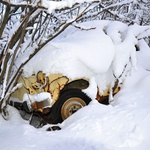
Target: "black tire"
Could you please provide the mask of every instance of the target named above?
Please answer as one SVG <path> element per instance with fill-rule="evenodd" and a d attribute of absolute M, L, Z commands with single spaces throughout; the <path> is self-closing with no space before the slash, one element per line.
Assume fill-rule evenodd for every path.
<path fill-rule="evenodd" d="M 54 124 L 59 123 L 60 123 L 64 120 L 66 119 L 75 112 L 81 108 L 87 105 L 88 105 L 91 100 L 87 95 L 80 90 L 78 89 L 68 89 L 70 90 L 66 90 L 62 92 L 59 98 L 53 106 L 51 110 L 51 115 L 53 119 L 52 119 Z"/>

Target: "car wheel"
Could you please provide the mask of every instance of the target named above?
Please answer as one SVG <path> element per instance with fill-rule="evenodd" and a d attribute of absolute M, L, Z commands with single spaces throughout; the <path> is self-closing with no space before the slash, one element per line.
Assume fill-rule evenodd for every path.
<path fill-rule="evenodd" d="M 70 90 L 66 90 L 62 92 L 59 98 L 53 106 L 51 110 L 51 114 L 53 118 L 53 123 L 61 123 L 62 121 L 66 119 L 74 113 L 83 107 L 87 105 L 88 105 L 91 100 L 87 95 L 80 90 L 78 89 L 68 89 Z"/>

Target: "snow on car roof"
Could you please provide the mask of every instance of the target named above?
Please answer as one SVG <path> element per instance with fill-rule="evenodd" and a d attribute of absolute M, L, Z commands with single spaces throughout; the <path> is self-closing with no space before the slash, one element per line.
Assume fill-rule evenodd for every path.
<path fill-rule="evenodd" d="M 116 21 L 99 20 L 101 21 L 91 21 L 83 23 L 75 24 L 71 25 L 62 33 L 44 47 L 24 68 L 24 75 L 29 76 L 40 71 L 42 71 L 48 75 L 52 73 L 61 73 L 66 76 L 70 78 L 79 78 L 86 77 L 88 78 L 95 77 L 99 86 L 102 90 L 106 89 L 106 86 L 111 84 L 111 82 L 114 82 L 115 78 L 121 78 L 126 66 L 131 63 L 133 68 L 136 68 L 136 50 L 135 46 L 138 42 L 138 37 L 143 31 L 147 29 L 147 26 L 143 27 L 136 25 L 136 24 L 128 27 L 126 24 Z"/>
<path fill-rule="evenodd" d="M 87 23 L 79 24 L 80 28 L 81 28 L 82 25 L 82 29 L 80 29 L 73 26 L 71 26 L 54 40 L 44 47 L 42 51 L 39 52 L 30 62 L 25 68 L 25 72 L 29 74 L 33 72 L 37 72 L 41 70 L 46 73 L 62 73 L 66 75 L 71 77 L 75 77 L 90 76 L 94 74 L 98 74 L 107 72 L 113 60 L 115 54 L 115 50 L 114 45 L 110 37 L 103 32 L 102 22 L 98 21 L 93 22 L 95 23 Z M 103 23 L 103 24 L 107 24 L 107 21 Z"/>

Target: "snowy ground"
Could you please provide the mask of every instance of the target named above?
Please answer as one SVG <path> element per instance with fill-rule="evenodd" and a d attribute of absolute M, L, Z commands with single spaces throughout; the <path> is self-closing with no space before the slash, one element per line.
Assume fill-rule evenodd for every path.
<path fill-rule="evenodd" d="M 45 131 L 48 127 L 47 125 L 40 129 L 37 129 L 29 125 L 27 121 L 23 120 L 18 113 L 18 111 L 9 106 L 10 118 L 7 122 L 0 115 L 0 150 L 18 150 L 16 149 L 24 150 L 70 150 L 68 149 L 77 150 L 143 150 L 150 150 L 150 141 L 149 143 L 150 135 L 150 78 L 150 71 L 145 71 L 150 69 L 150 48 L 146 46 L 144 42 L 140 41 L 139 44 L 141 51 L 137 52 L 137 68 L 132 70 L 130 74 L 126 79 L 120 92 L 114 97 L 114 101 L 108 106 L 100 104 L 94 100 L 87 106 L 77 112 L 61 124 L 62 130 L 58 131 Z M 122 45 L 119 46 L 120 40 L 116 38 L 111 37 L 111 33 L 110 35 L 111 39 L 114 39 L 113 43 L 117 43 L 118 51 Z M 94 70 L 96 73 L 100 73 L 99 68 Z M 96 60 L 92 59 L 93 64 L 97 64 Z M 108 58 L 114 57 L 114 53 Z M 116 74 L 121 70 L 116 70 Z M 108 67 L 110 64 L 108 61 L 107 63 Z M 89 68 L 93 68 L 92 64 Z M 103 68 L 100 70 L 105 71 Z M 126 47 L 125 43 L 123 43 Z M 94 75 L 88 74 L 92 76 Z M 132 46 L 131 44 L 128 45 Z"/>

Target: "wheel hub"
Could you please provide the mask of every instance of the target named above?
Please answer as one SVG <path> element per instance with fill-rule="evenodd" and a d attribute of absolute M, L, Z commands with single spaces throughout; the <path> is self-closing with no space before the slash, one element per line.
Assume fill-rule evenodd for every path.
<path fill-rule="evenodd" d="M 61 115 L 63 120 L 65 120 L 66 119 L 78 110 L 85 106 L 86 106 L 86 104 L 82 99 L 77 97 L 72 97 L 74 98 L 69 98 L 63 105 L 61 111 Z"/>

